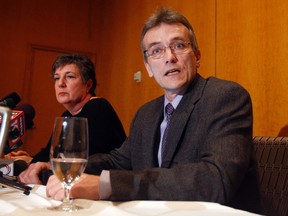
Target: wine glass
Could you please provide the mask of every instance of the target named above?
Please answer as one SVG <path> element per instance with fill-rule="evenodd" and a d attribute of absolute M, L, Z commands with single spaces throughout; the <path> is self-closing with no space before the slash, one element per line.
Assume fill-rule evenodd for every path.
<path fill-rule="evenodd" d="M 72 212 L 82 208 L 73 203 L 73 200 L 70 199 L 70 191 L 73 185 L 83 172 L 86 166 L 88 158 L 88 145 L 89 141 L 88 134 L 88 121 L 86 118 L 74 117 L 57 117 L 55 121 L 54 128 L 51 141 L 50 160 L 51 165 L 53 172 L 57 178 L 61 181 L 65 193 L 63 203 L 59 206 L 53 207 L 49 209 L 56 210 Z"/>

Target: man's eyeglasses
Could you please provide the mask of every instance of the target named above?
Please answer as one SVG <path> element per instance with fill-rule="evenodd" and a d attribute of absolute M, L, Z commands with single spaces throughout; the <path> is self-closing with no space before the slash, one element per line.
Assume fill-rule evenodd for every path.
<path fill-rule="evenodd" d="M 180 54 L 180 55 L 185 53 L 189 50 L 191 43 L 187 42 L 177 42 L 172 44 L 167 47 L 163 46 L 165 45 L 157 44 L 151 47 L 144 51 L 144 55 L 147 57 L 152 57 L 150 58 L 158 59 L 163 57 L 165 53 L 167 48 L 169 47 L 172 53 L 173 52 L 175 54 Z"/>

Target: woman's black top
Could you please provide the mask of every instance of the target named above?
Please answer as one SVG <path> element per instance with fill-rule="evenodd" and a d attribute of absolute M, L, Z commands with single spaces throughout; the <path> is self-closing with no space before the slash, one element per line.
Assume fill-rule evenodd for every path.
<path fill-rule="evenodd" d="M 89 155 L 92 155 L 96 153 L 107 153 L 112 150 L 116 148 L 120 147 L 126 138 L 126 135 L 122 125 L 114 109 L 106 99 L 102 98 L 93 98 L 84 105 L 80 113 L 79 113 L 73 117 L 85 117 L 88 119 L 89 133 Z M 39 161 L 44 162 L 48 162 L 49 158 L 51 142 L 51 137 L 48 143 L 45 148 L 41 148 L 43 149 L 33 157 L 32 164 Z M 72 116 L 70 112 L 66 111 L 61 116 Z"/>

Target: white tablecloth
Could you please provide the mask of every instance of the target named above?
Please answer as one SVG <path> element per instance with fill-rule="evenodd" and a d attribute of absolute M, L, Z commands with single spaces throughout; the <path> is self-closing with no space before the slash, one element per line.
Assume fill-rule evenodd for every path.
<path fill-rule="evenodd" d="M 47 208 L 59 204 L 61 202 L 46 198 L 45 193 L 45 187 L 36 185 L 28 196 L 18 191 L 14 191 L 7 188 L 0 188 L 0 215 L 27 216 L 25 215 L 50 216 L 75 215 L 80 216 L 84 215 L 95 216 L 154 216 L 158 215 L 165 216 L 184 216 L 188 215 L 199 216 L 250 216 L 257 215 L 244 211 L 238 210 L 215 203 L 203 202 L 189 202 L 167 201 L 137 201 L 121 202 L 99 201 L 95 201 L 80 199 L 74 201 L 84 208 L 73 213 L 52 211 Z"/>

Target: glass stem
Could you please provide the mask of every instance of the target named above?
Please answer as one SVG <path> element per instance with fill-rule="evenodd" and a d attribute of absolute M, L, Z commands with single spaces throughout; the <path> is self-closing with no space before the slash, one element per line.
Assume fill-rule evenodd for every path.
<path fill-rule="evenodd" d="M 70 205 L 71 204 L 70 195 L 71 186 L 65 185 L 64 188 L 64 195 L 63 204 L 66 205 Z"/>

